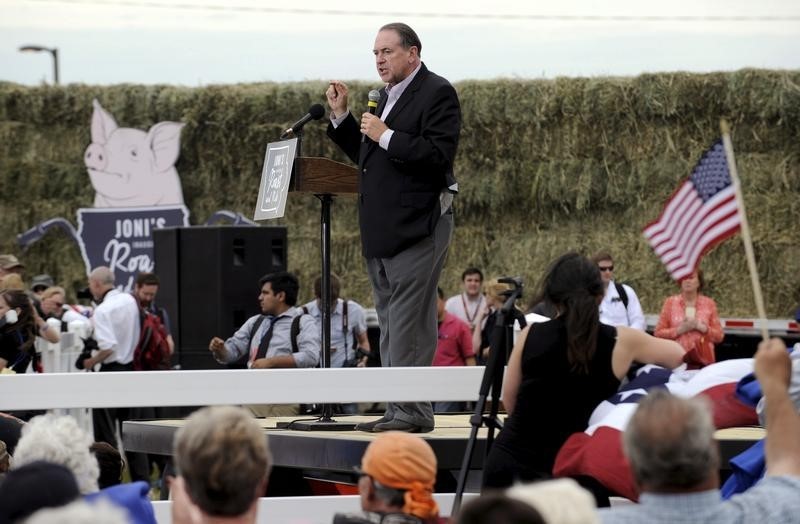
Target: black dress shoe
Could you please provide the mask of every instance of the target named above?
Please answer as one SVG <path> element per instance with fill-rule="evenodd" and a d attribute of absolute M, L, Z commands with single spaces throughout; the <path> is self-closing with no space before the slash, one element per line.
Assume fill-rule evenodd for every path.
<path fill-rule="evenodd" d="M 398 431 L 412 433 L 426 433 L 434 430 L 433 426 L 419 426 L 415 424 L 397 419 L 393 419 L 393 420 L 376 424 L 371 431 L 375 432 Z"/>
<path fill-rule="evenodd" d="M 391 420 L 385 416 L 378 419 L 372 421 L 359 423 L 355 425 L 355 430 L 360 431 L 369 432 L 373 432 L 376 425 L 387 422 Z"/>

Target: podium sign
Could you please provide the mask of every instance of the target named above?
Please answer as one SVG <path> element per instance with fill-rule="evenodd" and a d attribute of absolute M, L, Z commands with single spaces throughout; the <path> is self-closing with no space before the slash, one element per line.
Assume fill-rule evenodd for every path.
<path fill-rule="evenodd" d="M 267 147 L 260 185 L 257 203 L 253 220 L 263 220 L 283 217 L 290 182 L 297 144 L 297 138 L 269 143 Z"/>

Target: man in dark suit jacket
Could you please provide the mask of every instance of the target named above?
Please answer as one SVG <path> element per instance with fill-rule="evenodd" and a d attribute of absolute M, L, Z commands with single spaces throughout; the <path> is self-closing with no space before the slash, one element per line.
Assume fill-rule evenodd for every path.
<path fill-rule="evenodd" d="M 429 71 L 420 60 L 421 44 L 415 32 L 406 24 L 394 23 L 383 26 L 377 35 L 373 51 L 379 76 L 386 84 L 375 114 L 363 113 L 358 121 L 347 109 L 347 85 L 333 80 L 326 93 L 332 112 L 328 135 L 359 167 L 359 217 L 363 254 L 366 259 L 381 330 L 380 350 L 383 366 L 427 366 L 431 364 L 437 343 L 436 288 L 453 229 L 451 205 L 457 186 L 452 172 L 461 125 L 460 105 L 455 90 L 449 82 Z M 358 425 L 357 429 L 379 432 L 393 430 L 416 432 L 431 431 L 434 421 L 430 403 L 388 403 L 384 418 Z"/>

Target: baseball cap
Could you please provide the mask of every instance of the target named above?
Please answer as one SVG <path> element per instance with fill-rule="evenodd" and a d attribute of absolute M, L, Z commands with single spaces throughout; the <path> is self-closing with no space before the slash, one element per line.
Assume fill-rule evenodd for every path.
<path fill-rule="evenodd" d="M 64 466 L 43 461 L 36 461 L 8 471 L 0 487 L 0 523 L 20 521 L 40 509 L 63 506 L 77 499 L 80 495 L 77 483 L 72 472 Z"/>
<path fill-rule="evenodd" d="M 50 275 L 46 274 L 35 275 L 31 280 L 31 290 L 35 291 L 36 289 L 41 287 L 46 288 L 54 286 L 54 280 Z"/>
<path fill-rule="evenodd" d="M 20 263 L 16 256 L 9 254 L 2 254 L 0 257 L 0 268 L 5 269 L 9 269 L 17 267 L 21 267 L 24 268 L 24 265 Z"/>

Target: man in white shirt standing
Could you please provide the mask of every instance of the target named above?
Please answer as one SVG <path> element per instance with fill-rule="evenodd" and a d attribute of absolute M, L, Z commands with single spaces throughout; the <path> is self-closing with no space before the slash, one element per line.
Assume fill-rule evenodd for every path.
<path fill-rule="evenodd" d="M 476 322 L 479 322 L 479 314 L 486 305 L 486 300 L 482 292 L 483 276 L 481 270 L 475 267 L 469 267 L 462 274 L 462 278 L 463 292 L 458 295 L 448 298 L 445 304 L 445 310 L 459 318 L 468 324 L 471 330 L 474 330 Z"/>
<path fill-rule="evenodd" d="M 100 266 L 91 271 L 88 279 L 89 289 L 97 305 L 93 314 L 94 334 L 99 350 L 95 355 L 84 360 L 84 369 L 91 369 L 99 363 L 101 372 L 133 371 L 133 358 L 140 334 L 140 311 L 136 299 L 131 295 L 115 288 L 115 277 L 110 267 Z M 152 411 L 146 412 L 138 408 L 93 409 L 93 421 L 95 440 L 105 442 L 116 447 L 117 443 L 116 437 L 117 423 L 126 420 L 151 416 Z M 146 454 L 136 453 L 126 453 L 132 481 L 141 480 L 149 482 L 150 467 Z"/>
<path fill-rule="evenodd" d="M 599 252 L 591 258 L 598 265 L 605 289 L 605 294 L 599 307 L 600 317 L 600 322 L 614 326 L 625 326 L 646 331 L 646 321 L 638 298 L 633 288 L 625 284 L 620 284 L 614 281 L 614 262 L 612 256 L 607 252 Z"/>

